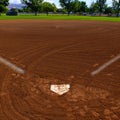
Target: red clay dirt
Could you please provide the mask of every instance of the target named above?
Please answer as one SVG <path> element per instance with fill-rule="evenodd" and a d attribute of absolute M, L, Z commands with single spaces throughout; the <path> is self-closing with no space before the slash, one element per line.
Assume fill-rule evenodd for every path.
<path fill-rule="evenodd" d="M 91 72 L 92 72 L 98 68 L 106 62 L 110 60 L 120 53 L 120 23 L 110 22 L 82 21 L 65 21 L 21 20 L 14 20 L 10 21 L 4 20 L 6 21 L 0 21 L 0 56 L 10 61 L 25 70 L 25 74 L 23 75 L 16 73 L 6 66 L 0 63 L 0 120 L 120 120 L 120 60 L 119 60 L 108 67 L 95 76 L 91 76 Z M 53 84 L 62 84 L 62 83 L 71 85 L 70 91 L 64 95 L 60 96 L 50 91 L 50 85 Z"/>

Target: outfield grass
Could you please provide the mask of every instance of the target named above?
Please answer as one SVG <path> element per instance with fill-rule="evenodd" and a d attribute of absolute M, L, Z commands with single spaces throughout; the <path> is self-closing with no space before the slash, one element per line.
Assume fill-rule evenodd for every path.
<path fill-rule="evenodd" d="M 11 20 L 26 19 L 33 19 L 48 20 L 92 20 L 103 21 L 107 21 L 120 22 L 120 18 L 114 17 L 103 17 L 89 16 L 78 16 L 70 15 L 72 16 L 62 15 L 48 15 L 50 16 L 42 15 L 35 16 L 33 15 L 24 15 L 12 16 L 8 16 L 2 15 L 1 17 L 0 15 L 0 20 Z"/>

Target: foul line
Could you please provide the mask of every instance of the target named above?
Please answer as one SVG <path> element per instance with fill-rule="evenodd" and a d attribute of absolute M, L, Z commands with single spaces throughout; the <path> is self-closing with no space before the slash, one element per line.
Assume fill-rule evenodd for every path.
<path fill-rule="evenodd" d="M 24 74 L 26 72 L 24 70 L 18 67 L 14 64 L 0 56 L 0 63 L 1 63 L 7 66 L 16 72 L 20 74 Z"/>
<path fill-rule="evenodd" d="M 120 59 L 120 54 L 118 55 L 117 56 L 106 63 L 104 64 L 96 70 L 91 73 L 92 77 L 93 76 L 97 74 L 103 70 L 110 65 Z"/>

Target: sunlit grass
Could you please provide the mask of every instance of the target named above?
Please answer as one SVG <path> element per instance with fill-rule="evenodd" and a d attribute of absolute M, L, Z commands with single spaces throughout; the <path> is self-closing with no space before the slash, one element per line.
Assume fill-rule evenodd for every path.
<path fill-rule="evenodd" d="M 107 21 L 120 22 L 120 18 L 114 17 L 103 17 L 89 16 L 84 16 L 70 15 L 71 16 L 64 15 L 60 15 L 52 14 L 51 16 L 51 14 L 47 16 L 46 14 L 39 14 L 38 16 L 34 16 L 34 14 L 23 14 L 16 16 L 7 16 L 4 14 L 3 13 L 1 17 L 0 15 L 0 20 L 13 20 L 26 19 L 30 19 L 45 20 L 90 20 L 103 21 Z"/>

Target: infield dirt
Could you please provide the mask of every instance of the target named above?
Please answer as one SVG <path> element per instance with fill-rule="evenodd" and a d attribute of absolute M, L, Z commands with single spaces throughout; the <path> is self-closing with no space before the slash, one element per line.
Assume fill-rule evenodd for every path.
<path fill-rule="evenodd" d="M 0 21 L 0 56 L 10 61 L 25 70 L 25 74 L 23 75 L 16 73 L 6 66 L 0 63 L 0 120 L 120 120 L 120 60 L 114 63 L 101 72 L 95 76 L 91 76 L 91 73 L 103 64 L 113 58 L 120 53 L 120 23 L 107 22 L 85 21 L 63 21 L 58 20 L 54 21 L 30 20 L 14 20 L 10 21 L 4 20 L 6 21 Z M 70 84 L 71 86 L 70 91 L 64 95 L 60 96 L 50 91 L 50 84 Z"/>

